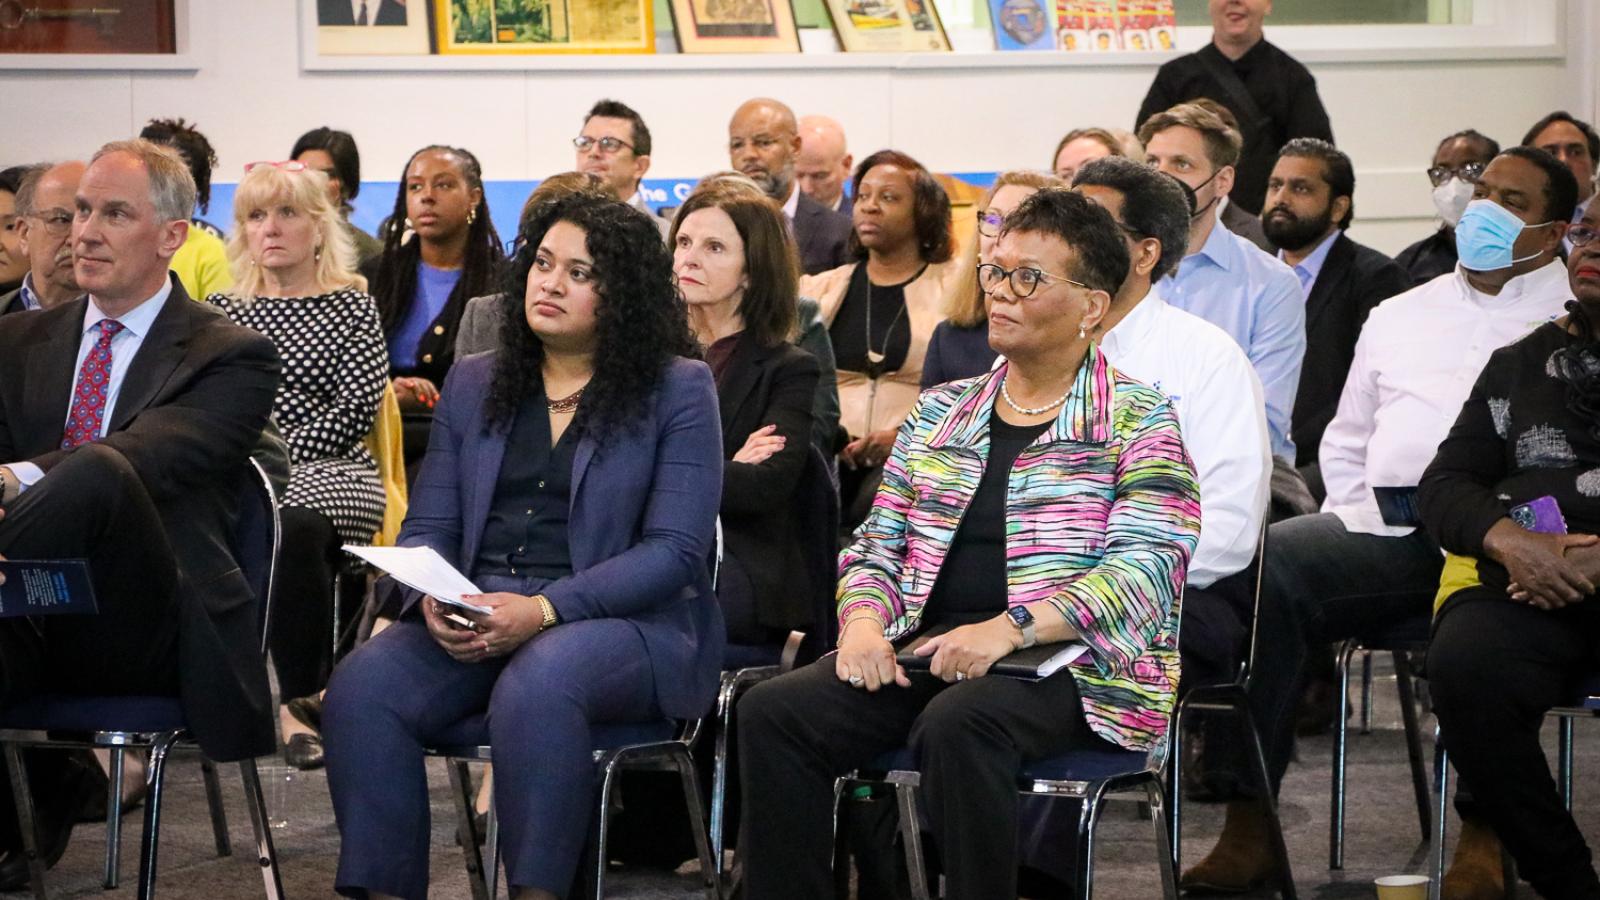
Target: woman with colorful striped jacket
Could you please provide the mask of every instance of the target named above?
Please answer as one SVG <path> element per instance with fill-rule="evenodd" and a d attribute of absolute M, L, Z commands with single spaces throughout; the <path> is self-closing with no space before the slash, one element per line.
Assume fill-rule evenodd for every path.
<path fill-rule="evenodd" d="M 1163 737 L 1178 681 L 1178 601 L 1200 525 L 1198 489 L 1173 410 L 1161 394 L 1114 371 L 1089 338 L 1129 268 L 1128 251 L 1111 215 L 1075 193 L 1045 189 L 1009 215 L 990 262 L 979 267 L 979 284 L 991 296 L 990 341 L 1009 361 L 986 375 L 926 391 L 898 433 L 872 511 L 841 558 L 839 650 L 823 660 L 752 689 L 738 708 L 745 825 L 742 844 L 750 897 L 813 898 L 831 893 L 833 779 L 907 743 L 916 756 L 929 818 L 944 866 L 947 897 L 1016 898 L 1017 774 L 1024 763 L 1078 749 L 1147 749 Z M 986 674 L 997 660 L 1035 643 L 1080 641 L 1088 651 L 1057 673 L 1033 681 Z M 908 673 L 895 657 L 913 643 L 928 667 Z"/>

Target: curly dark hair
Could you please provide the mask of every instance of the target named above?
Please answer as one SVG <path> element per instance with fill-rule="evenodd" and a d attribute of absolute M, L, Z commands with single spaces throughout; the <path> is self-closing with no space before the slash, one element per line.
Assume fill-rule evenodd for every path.
<path fill-rule="evenodd" d="M 457 162 L 461 176 L 471 189 L 483 187 L 481 164 L 473 154 L 462 148 L 431 145 L 417 151 L 408 158 L 400 176 L 394 206 L 382 237 L 384 246 L 374 271 L 368 275 L 372 295 L 378 306 L 386 337 L 392 337 L 405 321 L 415 301 L 418 262 L 421 258 L 421 240 L 406 240 L 404 223 L 407 219 L 406 184 L 412 162 L 425 153 L 438 152 L 452 156 Z M 490 217 L 486 197 L 480 197 L 469 228 L 461 276 L 446 302 L 446 310 L 458 319 L 468 299 L 490 293 L 500 276 L 504 260 L 503 245 Z M 453 349 L 441 367 L 446 369 L 453 360 Z"/>
<path fill-rule="evenodd" d="M 537 205 L 526 218 L 521 247 L 509 268 L 502 301 L 503 325 L 487 403 L 487 426 L 507 429 L 540 373 L 544 355 L 541 340 L 527 325 L 524 311 L 527 278 L 547 232 L 562 221 L 584 230 L 598 297 L 596 313 L 597 342 L 593 375 L 581 398 L 573 425 L 603 444 L 626 426 L 635 424 L 662 378 L 672 356 L 699 358 L 700 352 L 688 323 L 686 306 L 672 279 L 672 258 L 649 216 L 618 200 L 582 192 Z"/>
<path fill-rule="evenodd" d="M 950 259 L 954 252 L 951 229 L 951 208 L 948 195 L 935 177 L 919 161 L 897 150 L 880 150 L 867 157 L 856 167 L 852 181 L 852 196 L 860 196 L 861 182 L 871 170 L 881 165 L 893 165 L 904 171 L 911 180 L 913 195 L 913 216 L 920 258 L 926 263 L 941 263 Z M 847 253 L 854 260 L 865 260 L 869 252 L 860 243 L 853 227 L 848 240 Z"/>
<path fill-rule="evenodd" d="M 175 119 L 151 119 L 140 132 L 139 137 L 177 150 L 191 171 L 197 190 L 197 203 L 202 214 L 208 211 L 209 204 L 212 172 L 218 164 L 218 157 L 211 143 L 193 124 L 180 117 Z"/>

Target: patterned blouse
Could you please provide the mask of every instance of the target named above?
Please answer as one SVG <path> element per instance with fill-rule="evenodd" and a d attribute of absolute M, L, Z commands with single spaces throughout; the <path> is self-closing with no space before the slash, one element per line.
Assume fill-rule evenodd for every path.
<path fill-rule="evenodd" d="M 1164 735 L 1177 686 L 1179 601 L 1188 562 L 1197 542 L 1201 518 L 1197 478 L 1181 439 L 1176 414 L 1161 394 L 1115 371 L 1094 346 L 1058 419 L 1018 457 L 1008 480 L 1006 572 L 1009 605 L 1048 602 L 1077 629 L 1090 651 L 1071 667 L 1091 730 L 1105 739 L 1128 749 L 1147 749 Z M 980 481 L 989 449 L 989 422 L 1008 364 L 986 375 L 942 385 L 924 393 L 896 437 L 872 511 L 840 558 L 839 620 L 868 609 L 888 623 L 884 635 L 892 641 L 913 633 L 963 515 Z"/>

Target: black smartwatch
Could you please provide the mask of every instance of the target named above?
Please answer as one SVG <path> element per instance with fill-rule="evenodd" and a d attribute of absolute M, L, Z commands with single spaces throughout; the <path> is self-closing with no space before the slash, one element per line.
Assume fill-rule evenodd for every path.
<path fill-rule="evenodd" d="M 1025 605 L 1010 606 L 1005 613 L 1012 623 L 1021 633 L 1023 639 L 1022 648 L 1025 649 L 1036 645 L 1037 640 L 1034 617 Z"/>

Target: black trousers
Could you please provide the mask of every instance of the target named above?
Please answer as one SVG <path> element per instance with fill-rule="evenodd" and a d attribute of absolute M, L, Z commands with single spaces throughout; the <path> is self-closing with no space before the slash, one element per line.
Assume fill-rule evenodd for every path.
<path fill-rule="evenodd" d="M 810 900 L 831 895 L 833 785 L 836 777 L 867 764 L 881 754 L 910 744 L 921 772 L 921 796 L 944 867 L 948 896 L 971 900 L 1016 898 L 1018 772 L 1025 763 L 1080 748 L 1111 747 L 1087 727 L 1075 682 L 1067 671 L 1034 683 L 991 675 L 951 685 L 924 673 L 913 674 L 911 688 L 889 686 L 871 694 L 837 679 L 832 656 L 753 688 L 738 706 L 743 816 L 741 843 L 749 896 L 766 900 Z"/>
<path fill-rule="evenodd" d="M 1443 563 L 1437 545 L 1420 530 L 1402 538 L 1351 533 L 1333 513 L 1323 513 L 1274 523 L 1269 530 L 1250 694 L 1251 708 L 1262 737 L 1272 789 L 1275 795 L 1293 753 L 1295 717 L 1308 673 L 1327 644 L 1378 630 L 1429 613 Z M 1246 773 L 1243 746 L 1233 743 L 1228 761 L 1210 759 Z"/>
<path fill-rule="evenodd" d="M 329 518 L 310 508 L 289 506 L 281 508 L 282 546 L 270 647 L 281 695 L 286 700 L 316 694 L 325 684 L 332 662 L 333 585 L 341 555 L 339 538 Z"/>
<path fill-rule="evenodd" d="M 67 615 L 0 619 L 0 664 L 5 672 L 0 702 L 9 702 L 40 692 L 76 694 L 175 695 L 178 690 L 178 638 L 177 563 L 158 512 L 136 473 L 120 453 L 99 443 L 78 448 L 6 507 L 0 522 L 0 554 L 11 559 L 88 559 L 98 607 L 96 615 Z"/>
<path fill-rule="evenodd" d="M 1600 608 L 1594 598 L 1556 611 L 1543 611 L 1510 600 L 1498 589 L 1480 586 L 1459 591 L 1448 600 L 1436 620 L 1427 662 L 1430 688 L 1444 743 L 1463 782 L 1471 782 L 1475 812 L 1485 818 L 1517 861 L 1520 875 L 1549 900 L 1600 898 L 1600 889 L 1589 848 L 1571 815 L 1564 807 L 1538 737 L 1548 709 L 1573 700 L 1574 680 L 1600 664 Z"/>

